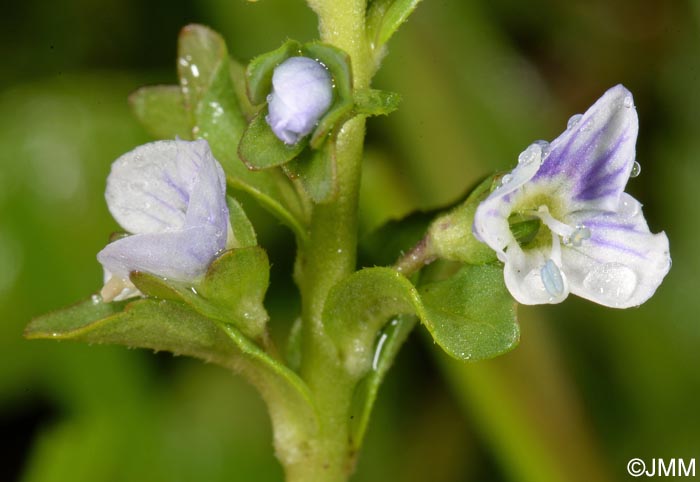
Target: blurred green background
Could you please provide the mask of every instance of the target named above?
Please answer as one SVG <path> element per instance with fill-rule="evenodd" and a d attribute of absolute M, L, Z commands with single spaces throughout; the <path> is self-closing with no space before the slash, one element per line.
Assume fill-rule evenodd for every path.
<path fill-rule="evenodd" d="M 700 178 L 700 5 L 697 1 L 426 0 L 393 40 L 375 86 L 401 93 L 405 99 L 397 114 L 370 121 L 361 205 L 363 231 L 416 208 L 434 207 L 454 200 L 485 173 L 514 165 L 517 154 L 533 140 L 556 138 L 570 115 L 582 111 L 612 85 L 623 82 L 634 94 L 640 118 L 638 157 L 643 173 L 627 189 L 643 203 L 652 231 L 667 230 L 674 266 L 654 298 L 638 309 L 609 310 L 572 297 L 560 306 L 520 309 L 522 340 L 516 351 L 491 362 L 465 365 L 450 361 L 417 330 L 404 349 L 381 392 L 354 481 L 625 481 L 628 459 L 700 457 L 700 312 L 698 255 L 700 190 L 694 183 Z M 120 348 L 22 340 L 22 328 L 31 317 L 85 298 L 101 286 L 101 270 L 94 257 L 115 227 L 102 198 L 105 177 L 114 158 L 149 139 L 130 115 L 126 96 L 142 84 L 175 82 L 176 36 L 185 23 L 203 22 L 224 34 L 231 53 L 242 61 L 277 46 L 287 37 L 307 40 L 316 37 L 314 17 L 299 0 L 263 0 L 253 5 L 240 0 L 165 1 L 109 0 L 25 1 L 5 4 L 0 22 L 2 69 L 0 100 L 0 428 L 5 448 L 0 454 L 0 480 L 33 482 L 188 481 L 280 481 L 283 473 L 272 455 L 270 427 L 263 404 L 251 388 L 222 369 L 186 359 Z M 288 276 L 294 251 L 290 235 L 246 200 L 273 262 L 271 297 L 283 297 L 270 308 L 279 326 L 291 322 L 294 290 Z"/>

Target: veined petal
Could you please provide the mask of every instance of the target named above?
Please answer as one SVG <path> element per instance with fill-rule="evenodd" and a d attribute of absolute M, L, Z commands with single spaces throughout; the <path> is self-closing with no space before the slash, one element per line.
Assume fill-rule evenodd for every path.
<path fill-rule="evenodd" d="M 569 294 L 569 287 L 567 278 L 565 273 L 559 270 L 558 266 L 550 259 L 544 250 L 533 250 L 523 251 L 515 240 L 507 248 L 504 270 L 504 277 L 507 288 L 516 301 L 522 304 L 529 305 L 553 303 L 558 303 L 564 300 Z M 560 277 L 555 284 L 561 284 L 554 289 L 550 286 L 552 275 L 547 273 L 545 266 L 549 267 Z"/>
<path fill-rule="evenodd" d="M 578 247 L 565 247 L 562 251 L 562 261 L 572 293 L 608 307 L 625 308 L 640 305 L 652 296 L 670 269 L 669 241 L 665 233 L 652 234 L 641 212 L 641 206 L 634 198 L 623 192 L 616 212 L 586 211 L 572 214 L 569 218 L 569 222 L 586 226 L 592 235 Z"/>
<path fill-rule="evenodd" d="M 558 197 L 568 199 L 570 203 L 569 211 L 585 209 L 614 210 L 629 178 L 635 158 L 635 146 L 638 130 L 638 119 L 631 92 L 621 85 L 617 85 L 609 90 L 592 106 L 585 112 L 577 122 L 551 143 L 549 153 L 533 180 L 533 184 L 548 182 L 556 186 L 552 195 Z"/>
<path fill-rule="evenodd" d="M 475 236 L 496 251 L 500 260 L 504 261 L 503 254 L 504 250 L 514 239 L 509 227 L 508 218 L 511 212 L 514 198 L 513 194 L 532 179 L 539 169 L 541 157 L 541 147 L 535 143 L 530 146 L 520 157 L 524 160 L 518 164 L 515 169 L 501 178 L 501 185 L 493 191 L 477 208 L 472 229 Z"/>
<path fill-rule="evenodd" d="M 189 282 L 195 280 L 204 274 L 207 268 L 221 249 L 216 230 L 213 226 L 202 226 L 175 232 L 138 234 L 120 239 L 107 245 L 97 256 L 100 263 L 116 277 L 127 280 L 131 271 L 142 271 L 173 280 Z"/>
<path fill-rule="evenodd" d="M 118 158 L 113 164 L 107 183 L 105 195 L 108 207 L 115 220 L 127 231 L 133 233 L 153 233 L 179 230 L 184 226 L 191 193 L 203 160 L 211 155 L 206 141 L 176 141 L 157 141 L 140 146 Z"/>

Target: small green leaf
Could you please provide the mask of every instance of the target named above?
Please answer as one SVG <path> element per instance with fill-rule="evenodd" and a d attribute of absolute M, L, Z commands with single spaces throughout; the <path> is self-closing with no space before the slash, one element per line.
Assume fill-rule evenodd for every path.
<path fill-rule="evenodd" d="M 315 203 L 323 203 L 328 202 L 334 198 L 337 192 L 336 177 L 335 143 L 328 141 L 318 150 L 308 149 L 303 153 L 285 166 L 287 172 L 293 179 L 298 179 L 306 192 Z"/>
<path fill-rule="evenodd" d="M 336 345 L 340 358 L 351 376 L 361 377 L 370 370 L 375 339 L 390 316 L 401 314 L 416 314 L 431 334 L 435 342 L 448 354 L 461 360 L 476 360 L 494 357 L 512 349 L 519 339 L 519 330 L 515 315 L 515 305 L 504 285 L 502 270 L 499 266 L 489 265 L 476 266 L 466 265 L 454 277 L 427 285 L 418 292 L 408 279 L 389 268 L 368 268 L 358 271 L 341 282 L 332 289 L 324 310 L 324 326 Z"/>
<path fill-rule="evenodd" d="M 188 140 L 192 138 L 191 126 L 186 112 L 180 87 L 160 85 L 144 87 L 139 89 L 129 96 L 129 102 L 135 116 L 148 132 L 148 133 L 156 138 L 171 139 L 177 137 Z"/>
<path fill-rule="evenodd" d="M 455 275 L 449 279 L 428 284 L 420 288 L 421 297 L 426 315 L 423 321 L 437 343 L 450 355 L 465 360 L 481 360 L 495 357 L 508 351 L 515 347 L 519 340 L 519 328 L 516 318 L 515 303 L 506 288 L 504 283 L 502 266 L 490 264 L 480 266 L 466 265 Z"/>
<path fill-rule="evenodd" d="M 251 170 L 259 170 L 279 166 L 288 162 L 300 154 L 306 145 L 306 140 L 302 139 L 295 145 L 287 145 L 276 136 L 265 119 L 268 111 L 266 107 L 254 117 L 244 132 L 238 147 L 238 153 L 240 157 Z"/>
<path fill-rule="evenodd" d="M 387 115 L 397 109 L 402 97 L 396 93 L 373 89 L 363 89 L 354 92 L 354 112 L 361 115 L 372 116 Z"/>
<path fill-rule="evenodd" d="M 245 115 L 246 119 L 250 120 L 258 110 L 250 101 L 247 92 L 246 71 L 246 67 L 239 62 L 232 58 L 229 58 L 229 64 L 230 76 L 232 84 L 236 93 L 236 97 L 242 110 Z"/>
<path fill-rule="evenodd" d="M 335 129 L 339 127 L 353 115 L 353 102 L 350 100 L 342 99 L 336 101 L 330 108 L 326 114 L 320 119 L 316 128 L 312 134 L 309 143 L 313 149 L 319 149 L 324 142 L 331 141 L 327 138 Z"/>
<path fill-rule="evenodd" d="M 364 435 L 366 431 L 373 405 L 376 399 L 379 388 L 385 376 L 397 355 L 401 347 L 417 322 L 417 317 L 410 315 L 401 315 L 393 318 L 388 322 L 378 336 L 372 362 L 372 369 L 356 386 L 350 411 L 351 423 L 351 446 L 359 451 Z"/>
<path fill-rule="evenodd" d="M 227 195 L 227 204 L 229 211 L 229 216 L 233 234 L 233 240 L 232 245 L 228 248 L 243 248 L 257 245 L 257 240 L 255 231 L 253 226 L 239 202 Z"/>
<path fill-rule="evenodd" d="M 261 55 L 251 60 L 247 68 L 247 76 L 248 96 L 254 106 L 264 103 L 272 88 L 272 77 L 275 67 L 291 56 L 298 55 L 301 47 L 299 43 L 293 40 L 288 40 L 282 46 L 275 50 Z"/>
<path fill-rule="evenodd" d="M 226 311 L 232 319 L 237 321 L 236 325 L 245 326 L 247 331 L 262 333 L 268 318 L 263 302 L 269 283 L 269 264 L 267 256 L 264 250 L 255 246 L 248 248 L 235 249 L 226 252 L 218 258 L 211 264 L 203 281 L 199 286 L 199 291 L 202 296 Z"/>
<path fill-rule="evenodd" d="M 400 26 L 404 23 L 420 2 L 422 0 L 374 0 L 368 9 L 368 32 L 376 49 L 381 48 L 391 37 Z"/>
<path fill-rule="evenodd" d="M 284 424 L 292 431 L 313 429 L 316 423 L 315 410 L 306 386 L 296 374 L 272 358 L 231 325 L 214 321 L 200 315 L 184 304 L 172 301 L 143 299 L 131 302 L 105 303 L 98 300 L 89 300 L 74 306 L 34 319 L 25 329 L 25 337 L 29 339 L 45 339 L 68 340 L 102 344 L 117 344 L 187 355 L 218 364 L 233 371 L 242 373 L 250 382 L 258 387 L 271 408 L 271 413 L 276 422 Z"/>
<path fill-rule="evenodd" d="M 330 45 L 318 42 L 313 42 L 302 45 L 302 54 L 315 59 L 323 64 L 329 71 L 333 79 L 335 90 L 335 100 L 324 116 L 320 119 L 317 127 L 312 134 L 310 141 L 312 148 L 318 149 L 332 130 L 346 120 L 352 114 L 353 98 L 353 84 L 351 63 L 348 55 L 342 50 Z"/>
<path fill-rule="evenodd" d="M 133 272 L 130 276 L 132 283 L 144 294 L 151 297 L 185 303 L 205 317 L 231 324 L 252 339 L 261 340 L 265 337 L 265 327 L 268 317 L 263 302 L 269 281 L 269 265 L 265 252 L 258 246 L 227 251 L 213 262 L 202 281 L 194 285 L 163 279 L 147 273 Z"/>

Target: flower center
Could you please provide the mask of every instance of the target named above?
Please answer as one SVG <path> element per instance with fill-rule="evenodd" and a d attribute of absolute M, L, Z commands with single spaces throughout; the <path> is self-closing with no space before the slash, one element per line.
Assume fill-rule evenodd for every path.
<path fill-rule="evenodd" d="M 542 205 L 536 210 L 531 210 L 524 213 L 538 219 L 543 224 L 549 228 L 551 235 L 551 247 L 549 257 L 540 269 L 540 273 L 543 284 L 547 292 L 553 297 L 558 297 L 562 295 L 565 289 L 563 277 L 560 268 L 562 263 L 561 258 L 561 245 L 577 247 L 581 245 L 586 239 L 590 238 L 591 234 L 590 230 L 586 227 L 582 225 L 572 226 L 562 222 L 553 217 L 546 205 Z"/>

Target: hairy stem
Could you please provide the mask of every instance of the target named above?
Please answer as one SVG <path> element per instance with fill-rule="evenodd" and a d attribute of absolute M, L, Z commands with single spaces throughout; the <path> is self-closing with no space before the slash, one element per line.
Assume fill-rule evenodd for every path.
<path fill-rule="evenodd" d="M 300 246 L 296 267 L 296 277 L 302 296 L 302 341 L 303 353 L 301 374 L 308 385 L 317 405 L 321 425 L 315 435 L 307 440 L 296 441 L 299 455 L 293 460 L 283 461 L 288 482 L 341 482 L 347 480 L 354 468 L 355 454 L 350 445 L 349 424 L 349 410 L 355 383 L 344 369 L 338 357 L 336 348 L 324 330 L 322 314 L 329 291 L 337 283 L 354 272 L 356 265 L 357 233 L 357 210 L 365 127 L 365 118 L 356 117 L 345 124 L 338 134 L 336 142 L 337 195 L 331 202 L 315 205 L 312 210 L 308 242 Z M 370 58 L 364 28 L 365 0 L 310 0 L 309 4 L 319 16 L 321 40 L 345 50 L 351 57 L 355 88 L 368 88 L 370 81 Z"/>

